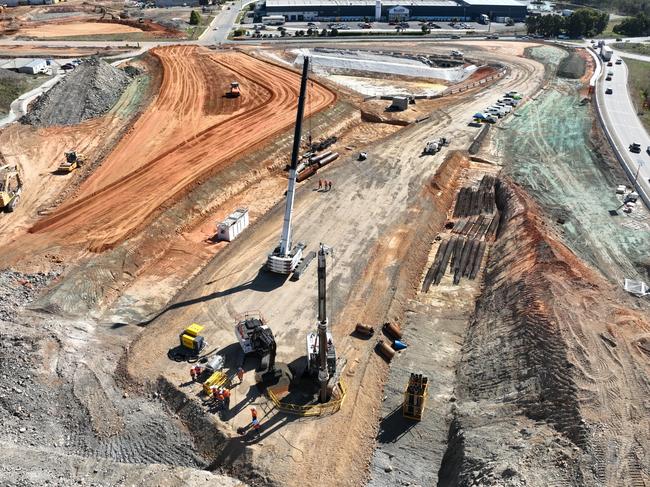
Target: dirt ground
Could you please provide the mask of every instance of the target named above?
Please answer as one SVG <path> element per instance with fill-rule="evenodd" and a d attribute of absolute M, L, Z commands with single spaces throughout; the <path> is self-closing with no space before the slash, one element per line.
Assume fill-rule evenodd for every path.
<path fill-rule="evenodd" d="M 72 22 L 68 23 L 59 23 L 23 28 L 19 29 L 19 35 L 23 36 L 39 38 L 50 38 L 91 35 L 142 32 L 141 30 L 130 26 L 113 23 L 85 22 L 81 22 L 75 23 Z"/>
<path fill-rule="evenodd" d="M 270 411 L 263 419 L 266 431 L 259 443 L 235 434 L 234 429 L 249 423 L 248 403 L 265 409 L 264 399 L 255 393 L 249 378 L 245 387 L 236 387 L 232 402 L 236 414 L 225 417 L 222 426 L 231 439 L 218 454 L 217 460 L 233 465 L 233 471 L 242 474 L 242 463 L 253 462 L 261 474 L 282 485 L 299 485 L 323 471 L 335 472 L 347 478 L 347 485 L 359 485 L 366 476 L 366 452 L 370 452 L 385 367 L 372 351 L 371 345 L 348 336 L 357 321 L 377 323 L 388 318 L 401 319 L 403 296 L 413 291 L 429 251 L 428 246 L 422 247 L 413 229 L 427 224 L 430 205 L 422 202 L 421 192 L 441 159 L 420 158 L 421 150 L 431 131 L 445 127 L 455 132 L 455 147 L 466 147 L 476 131 L 466 126 L 467 117 L 490 97 L 496 97 L 507 88 L 529 90 L 541 80 L 541 71 L 535 62 L 514 59 L 524 72 L 510 80 L 501 81 L 487 92 L 467 97 L 456 106 L 447 109 L 445 117 L 406 128 L 371 150 L 369 160 L 360 164 L 347 159 L 327 170 L 325 175 L 335 183 L 331 194 L 315 191 L 313 183 L 301 186 L 298 192 L 295 221 L 296 238 L 308 238 L 310 247 L 321 240 L 335 248 L 335 256 L 329 275 L 333 330 L 340 352 L 350 364 L 343 375 L 349 393 L 342 411 L 333 417 L 316 422 L 300 421 Z M 248 233 L 219 254 L 159 318 L 147 325 L 160 338 L 153 349 L 133 348 L 129 357 L 129 371 L 136 381 L 152 381 L 162 370 L 166 382 L 172 385 L 185 383 L 188 368 L 183 365 L 169 365 L 166 353 L 175 344 L 178 326 L 193 321 L 206 325 L 205 335 L 209 342 L 237 360 L 232 328 L 236 314 L 252 309 L 262 309 L 278 340 L 279 360 L 293 364 L 303 353 L 303 336 L 314 327 L 315 280 L 312 270 L 297 283 L 282 282 L 259 271 L 265 255 L 275 244 L 279 233 L 282 208 L 276 207 Z M 329 433 L 317 452 L 308 446 L 326 429 Z M 278 456 L 291 456 L 294 462 L 279 469 L 273 460 Z M 411 249 L 424 260 L 405 258 L 406 249 Z M 363 235 L 363 239 L 349 240 L 350 234 Z M 351 461 L 350 451 L 359 453 Z M 190 387 L 191 395 L 199 391 Z"/>
<path fill-rule="evenodd" d="M 314 251 L 320 241 L 335 248 L 328 265 L 328 311 L 338 355 L 347 361 L 341 377 L 347 393 L 340 412 L 325 418 L 300 418 L 278 412 L 254 384 L 255 359 L 244 359 L 232 329 L 239 313 L 260 309 L 278 341 L 278 361 L 304 370 L 305 335 L 316 328 L 316 279 L 314 262 L 296 283 L 262 271 L 267 253 L 277 245 L 283 216 L 284 166 L 290 150 L 298 74 L 238 52 L 214 52 L 186 45 L 155 50 L 148 66 L 146 86 L 134 87 L 115 112 L 140 116 L 107 117 L 63 131 L 24 133 L 14 126 L 0 133 L 4 157 L 23 158 L 31 185 L 42 189 L 15 214 L 17 225 L 0 219 L 12 241 L 0 249 L 4 262 L 23 261 L 52 271 L 40 274 L 0 273 L 0 291 L 18 295 L 4 310 L 0 351 L 0 444 L 4 445 L 0 482 L 24 474 L 35 485 L 49 477 L 71 482 L 195 483 L 236 481 L 209 477 L 203 470 L 225 473 L 254 485 L 302 486 L 321 478 L 340 485 L 563 485 L 647 485 L 649 471 L 646 451 L 649 330 L 647 306 L 625 295 L 607 272 L 610 259 L 627 269 L 639 267 L 626 248 L 641 238 L 638 220 L 617 238 L 596 201 L 616 179 L 606 156 L 590 158 L 588 108 L 573 106 L 579 86 L 557 86 L 529 100 L 495 129 L 484 156 L 505 165 L 506 178 L 497 191 L 497 205 L 502 214 L 497 242 L 485 255 L 484 274 L 455 288 L 448 280 L 424 294 L 420 284 L 446 226 L 455 192 L 477 171 L 498 173 L 494 163 L 473 163 L 458 172 L 441 165 L 450 153 L 457 161 L 479 131 L 467 125 L 472 115 L 513 89 L 531 96 L 553 76 L 547 67 L 559 61 L 558 49 L 544 47 L 531 60 L 523 56 L 532 42 L 399 43 L 403 51 L 443 52 L 459 47 L 474 59 L 507 64 L 509 73 L 484 89 L 447 96 L 429 119 L 403 127 L 362 122 L 354 96 L 337 96 L 327 82 L 309 84 L 308 123 L 316 137 L 338 133 L 340 158 L 297 187 L 293 235 Z M 230 410 L 217 412 L 189 379 L 189 364 L 168 358 L 181 330 L 192 322 L 203 324 L 209 350 L 223 352 L 230 373 L 241 363 L 247 371 L 243 384 L 233 387 Z M 53 163 L 48 154 L 81 137 L 103 163 L 67 185 L 42 176 Z M 401 389 L 409 372 L 429 373 L 433 386 L 426 420 L 416 425 L 398 421 Z M 389 367 L 373 350 L 377 338 L 363 341 L 351 334 L 358 321 L 378 327 L 387 320 L 403 325 L 408 346 Z M 233 243 L 209 243 L 216 222 L 240 205 L 250 207 L 252 225 Z M 423 145 L 436 134 L 452 136 L 452 145 L 435 156 L 421 156 Z M 262 427 L 259 438 L 236 430 L 249 427 L 252 405 L 259 411 Z M 222 97 L 232 80 L 240 81 L 243 96 L 235 100 Z M 27 458 L 32 452 L 61 459 L 50 467 Z M 334 182 L 331 192 L 317 190 L 320 176 Z M 569 165 L 551 164 L 553 154 L 561 154 Z M 570 99 L 569 116 L 554 112 Z M 365 162 L 355 160 L 360 149 L 369 152 Z M 545 127 L 549 112 L 559 121 Z M 593 221 L 592 234 L 579 229 Z M 109 140 L 116 127 L 126 131 Z"/>
<path fill-rule="evenodd" d="M 144 115 L 129 135 L 102 166 L 82 187 L 76 199 L 57 210 L 53 215 L 38 222 L 30 231 L 39 235 L 47 234 L 47 239 L 64 238 L 66 242 L 81 244 L 95 250 L 111 247 L 142 226 L 161 205 L 173 203 L 195 184 L 220 168 L 232 158 L 289 126 L 294 118 L 293 105 L 297 95 L 297 76 L 294 72 L 259 61 L 239 53 L 216 54 L 197 47 L 170 47 L 153 51 L 163 64 L 165 72 L 160 93 L 150 110 L 151 116 Z M 168 137 L 154 138 L 153 143 L 162 142 L 154 151 L 149 144 L 146 157 L 135 159 L 130 147 L 150 138 L 149 123 L 170 125 L 170 115 L 188 113 L 190 118 L 184 117 L 175 125 L 199 130 L 188 139 L 181 130 L 171 141 Z M 312 96 L 307 106 L 306 113 L 314 113 L 332 104 L 337 99 L 332 92 L 313 82 Z M 213 86 L 214 81 L 210 69 L 227 70 L 229 77 L 220 76 L 220 88 L 206 98 L 205 86 Z M 234 100 L 225 97 L 230 78 L 240 80 L 243 96 Z M 210 117 L 211 113 L 219 113 L 223 105 L 227 114 Z M 268 117 L 273 114 L 273 123 L 268 123 Z M 120 201 L 117 207 L 107 202 Z M 85 218 L 79 218 L 81 208 Z M 187 60 L 194 60 L 188 67 Z"/>

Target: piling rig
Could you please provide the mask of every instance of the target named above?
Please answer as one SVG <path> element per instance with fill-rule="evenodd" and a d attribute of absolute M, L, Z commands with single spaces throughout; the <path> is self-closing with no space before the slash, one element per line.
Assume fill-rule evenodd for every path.
<path fill-rule="evenodd" d="M 318 254 L 318 319 L 317 332 L 307 334 L 307 347 L 308 371 L 312 376 L 317 377 L 320 387 L 319 399 L 321 403 L 327 402 L 329 394 L 329 382 L 334 387 L 337 376 L 337 363 L 336 352 L 332 336 L 328 329 L 328 322 L 326 306 L 326 257 L 333 250 L 321 243 Z"/>

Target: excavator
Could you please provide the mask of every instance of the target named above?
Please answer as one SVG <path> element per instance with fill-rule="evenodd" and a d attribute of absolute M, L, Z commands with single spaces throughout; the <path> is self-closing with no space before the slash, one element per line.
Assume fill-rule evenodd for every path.
<path fill-rule="evenodd" d="M 18 166 L 5 165 L 0 167 L 0 209 L 8 213 L 14 211 L 19 201 L 22 190 L 22 181 L 19 173 Z"/>
<path fill-rule="evenodd" d="M 274 372 L 275 368 L 276 351 L 277 345 L 272 331 L 265 321 L 261 314 L 254 312 L 249 312 L 239 319 L 234 330 L 236 336 L 245 355 L 258 355 L 260 358 L 260 366 L 258 367 L 256 377 L 259 375 L 261 377 Z"/>
<path fill-rule="evenodd" d="M 59 165 L 56 172 L 60 174 L 68 174 L 82 166 L 85 162 L 85 160 L 81 154 L 79 154 L 75 151 L 64 152 L 66 160 Z"/>
<path fill-rule="evenodd" d="M 306 342 L 307 348 L 308 370 L 309 374 L 317 378 L 320 386 L 319 400 L 322 404 L 328 401 L 329 391 L 335 386 L 338 377 L 337 370 L 337 357 L 332 335 L 328 328 L 328 321 L 326 309 L 326 256 L 331 253 L 332 249 L 321 243 L 318 254 L 318 267 L 317 271 L 318 281 L 318 320 L 317 331 L 308 334 Z"/>

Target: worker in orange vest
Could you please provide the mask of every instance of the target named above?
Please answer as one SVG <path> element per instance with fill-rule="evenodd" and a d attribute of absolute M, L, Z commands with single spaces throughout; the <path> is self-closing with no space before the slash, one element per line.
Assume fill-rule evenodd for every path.
<path fill-rule="evenodd" d="M 230 398 L 231 394 L 229 389 L 223 389 L 222 392 L 223 401 L 223 405 L 224 409 L 228 410 L 229 408 Z"/>
<path fill-rule="evenodd" d="M 199 376 L 202 372 L 202 367 L 198 365 L 194 365 L 190 370 L 192 381 L 197 381 Z"/>
<path fill-rule="evenodd" d="M 255 407 L 252 407 L 251 410 L 252 417 L 252 421 L 255 422 L 257 419 L 257 411 Z"/>
<path fill-rule="evenodd" d="M 323 180 L 321 179 L 320 178 L 318 184 L 318 188 L 320 191 L 323 187 Z"/>

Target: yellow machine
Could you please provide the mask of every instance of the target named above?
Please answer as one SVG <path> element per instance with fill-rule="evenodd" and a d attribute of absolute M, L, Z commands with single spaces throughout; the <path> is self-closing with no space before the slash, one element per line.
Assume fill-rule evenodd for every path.
<path fill-rule="evenodd" d="M 82 166 L 85 161 L 82 155 L 77 153 L 76 151 L 70 151 L 65 153 L 66 160 L 60 164 L 56 172 L 61 173 L 67 174 Z"/>
<path fill-rule="evenodd" d="M 4 165 L 0 167 L 0 208 L 6 212 L 13 212 L 18 203 L 22 189 L 22 182 L 17 166 Z"/>
<path fill-rule="evenodd" d="M 230 91 L 226 93 L 226 97 L 230 98 L 234 98 L 239 97 L 241 93 L 239 84 L 237 81 L 233 81 L 232 83 L 231 81 Z"/>
<path fill-rule="evenodd" d="M 420 374 L 411 373 L 407 387 L 404 394 L 404 400 L 402 408 L 403 416 L 406 418 L 418 421 L 422 419 L 427 396 L 428 396 L 428 378 Z"/>
<path fill-rule="evenodd" d="M 202 350 L 205 344 L 204 336 L 199 335 L 204 328 L 203 326 L 195 323 L 193 323 L 183 331 L 180 335 L 180 343 L 181 347 L 188 349 L 197 354 Z"/>
<path fill-rule="evenodd" d="M 221 387 L 225 387 L 228 381 L 228 376 L 224 372 L 219 370 L 214 372 L 203 384 L 203 390 L 206 395 L 210 395 L 212 386 Z"/>

